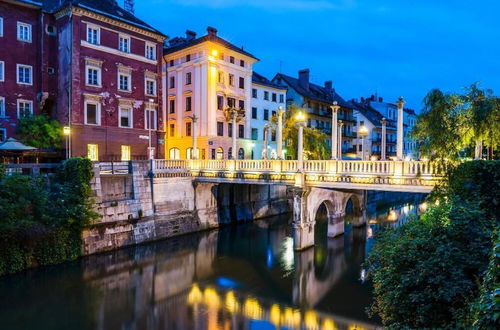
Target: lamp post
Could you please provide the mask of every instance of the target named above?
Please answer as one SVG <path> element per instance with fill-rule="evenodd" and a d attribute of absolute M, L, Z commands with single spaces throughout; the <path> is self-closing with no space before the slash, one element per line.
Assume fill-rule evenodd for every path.
<path fill-rule="evenodd" d="M 304 171 L 303 170 L 303 130 L 306 125 L 306 117 L 302 111 L 299 111 L 295 117 L 296 123 L 298 127 L 298 139 L 297 158 L 298 160 L 297 169 L 300 172 Z"/>
<path fill-rule="evenodd" d="M 397 124 L 397 160 L 401 161 L 402 159 L 403 161 L 403 137 L 404 133 L 403 120 L 403 107 L 406 102 L 404 100 L 402 96 L 401 95 L 396 103 L 398 111 Z"/>
<path fill-rule="evenodd" d="M 367 127 L 363 125 L 359 127 L 358 133 L 361 138 L 362 160 L 365 160 L 365 136 L 366 138 L 369 132 Z"/>
<path fill-rule="evenodd" d="M 381 160 L 384 161 L 386 160 L 386 126 L 387 122 L 386 118 L 382 118 L 381 122 L 382 126 L 381 147 Z"/>
<path fill-rule="evenodd" d="M 282 146 L 283 142 L 282 139 L 283 119 L 283 115 L 285 112 L 281 106 L 280 106 L 277 111 L 278 119 L 277 139 L 277 158 L 280 159 L 284 159 L 283 151 Z"/>
<path fill-rule="evenodd" d="M 338 148 L 338 125 L 337 127 L 338 110 L 341 108 L 338 105 L 337 101 L 334 101 L 332 107 L 331 105 L 332 113 L 332 121 L 331 142 L 331 159 L 333 160 L 337 159 L 338 155 L 337 146 Z"/>
<path fill-rule="evenodd" d="M 149 114 L 147 115 L 148 125 L 148 157 L 151 161 L 152 160 L 154 159 L 154 155 L 155 153 L 152 146 L 152 127 L 153 121 L 155 116 L 152 113 L 152 111 L 147 111 L 145 112 Z M 155 100 L 151 98 L 148 100 L 152 107 Z"/>
<path fill-rule="evenodd" d="M 342 160 L 342 128 L 344 124 L 342 120 L 339 120 L 338 123 L 338 153 L 337 158 L 338 160 Z"/>
<path fill-rule="evenodd" d="M 191 159 L 196 160 L 194 159 L 198 159 L 197 144 L 197 139 L 195 126 L 198 119 L 199 118 L 195 115 L 191 115 L 193 116 L 188 116 L 192 121 L 192 138 L 193 136 L 192 143 L 192 152 Z"/>
<path fill-rule="evenodd" d="M 268 148 L 269 130 L 270 127 L 267 123 L 264 127 L 264 149 L 262 155 L 263 159 L 268 159 Z"/>
<path fill-rule="evenodd" d="M 71 132 L 71 128 L 68 126 L 64 126 L 63 129 L 63 134 L 66 138 L 66 159 L 68 159 L 70 158 L 69 139 Z"/>

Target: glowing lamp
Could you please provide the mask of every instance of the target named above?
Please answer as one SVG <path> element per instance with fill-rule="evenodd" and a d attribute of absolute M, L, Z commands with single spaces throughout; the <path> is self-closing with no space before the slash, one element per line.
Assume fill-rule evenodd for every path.
<path fill-rule="evenodd" d="M 295 119 L 296 121 L 301 122 L 305 122 L 306 118 L 304 113 L 301 111 L 300 111 L 296 114 Z"/>
<path fill-rule="evenodd" d="M 218 55 L 218 51 L 215 49 L 214 48 L 211 52 L 211 54 L 213 57 L 217 57 Z"/>
<path fill-rule="evenodd" d="M 71 128 L 68 126 L 64 126 L 63 129 L 63 133 L 65 136 L 69 136 L 71 133 Z"/>
<path fill-rule="evenodd" d="M 369 131 L 367 127 L 363 125 L 361 126 L 360 127 L 358 131 L 361 136 L 365 136 L 368 135 Z"/>

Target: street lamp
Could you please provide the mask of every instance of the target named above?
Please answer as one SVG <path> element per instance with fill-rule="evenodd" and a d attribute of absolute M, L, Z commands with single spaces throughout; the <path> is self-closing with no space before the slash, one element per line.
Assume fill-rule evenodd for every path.
<path fill-rule="evenodd" d="M 148 114 L 148 119 L 147 117 L 148 123 L 148 158 L 153 161 L 155 152 L 153 151 L 152 142 L 152 126 L 154 118 L 153 111 L 146 111 Z M 155 100 L 151 98 L 148 100 L 152 107 L 153 105 Z"/>
<path fill-rule="evenodd" d="M 63 129 L 63 134 L 66 138 L 66 159 L 69 159 L 70 157 L 69 142 L 69 138 L 71 134 L 71 128 L 68 126 L 64 126 Z"/>
<path fill-rule="evenodd" d="M 270 127 L 267 123 L 265 126 L 264 124 L 264 146 L 262 155 L 263 159 L 268 159 L 268 151 L 269 135 L 269 131 Z"/>
<path fill-rule="evenodd" d="M 332 107 L 331 105 L 332 113 L 332 121 L 331 142 L 331 159 L 333 160 L 337 159 L 338 153 L 337 149 L 338 145 L 338 122 L 337 124 L 338 110 L 341 108 L 338 105 L 337 101 L 334 101 Z"/>
<path fill-rule="evenodd" d="M 403 161 L 403 141 L 404 131 L 403 118 L 404 112 L 403 108 L 405 103 L 406 103 L 402 96 L 401 95 L 396 103 L 398 111 L 397 124 L 397 160 L 401 161 L 402 159 Z"/>
<path fill-rule="evenodd" d="M 296 114 L 295 118 L 296 124 L 298 127 L 298 141 L 297 156 L 298 162 L 297 166 L 297 170 L 301 172 L 303 171 L 303 130 L 307 123 L 305 114 L 301 111 L 300 111 Z"/>
<path fill-rule="evenodd" d="M 362 160 L 365 160 L 365 136 L 366 138 L 369 132 L 368 128 L 365 126 L 363 125 L 359 127 L 358 133 L 361 137 L 362 155 Z"/>
<path fill-rule="evenodd" d="M 285 112 L 281 106 L 279 106 L 277 113 L 278 117 L 278 121 L 277 140 L 277 158 L 280 159 L 284 159 L 282 148 L 283 141 L 282 140 L 283 118 L 283 115 Z"/>
<path fill-rule="evenodd" d="M 381 120 L 382 127 L 381 146 L 381 160 L 384 161 L 386 160 L 386 129 L 387 121 L 385 117 Z"/>

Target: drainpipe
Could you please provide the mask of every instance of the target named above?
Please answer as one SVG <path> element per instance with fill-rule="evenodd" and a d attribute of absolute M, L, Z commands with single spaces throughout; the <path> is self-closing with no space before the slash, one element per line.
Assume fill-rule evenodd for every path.
<path fill-rule="evenodd" d="M 68 137 L 69 142 L 68 153 L 68 158 L 72 158 L 72 131 L 71 127 L 72 121 L 72 88 L 73 66 L 73 35 L 74 31 L 73 24 L 73 11 L 71 7 L 69 20 L 70 28 L 70 48 L 69 57 L 70 55 L 69 64 L 69 71 L 68 102 L 68 127 L 70 127 L 70 133 Z"/>

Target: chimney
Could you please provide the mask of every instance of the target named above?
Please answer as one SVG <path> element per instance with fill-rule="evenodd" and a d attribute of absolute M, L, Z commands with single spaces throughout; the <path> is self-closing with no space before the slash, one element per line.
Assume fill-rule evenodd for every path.
<path fill-rule="evenodd" d="M 309 78 L 310 70 L 308 69 L 304 69 L 299 71 L 299 85 L 306 90 L 309 90 Z"/>
<path fill-rule="evenodd" d="M 383 102 L 383 98 L 382 97 L 378 97 L 378 102 L 382 103 Z"/>
<path fill-rule="evenodd" d="M 134 14 L 134 9 L 135 3 L 134 5 L 134 0 L 124 0 L 124 9 L 132 14 Z"/>
<path fill-rule="evenodd" d="M 197 34 L 196 33 L 196 32 L 190 30 L 186 30 L 185 35 L 186 33 L 186 38 L 187 40 L 191 40 L 195 39 Z"/>
<path fill-rule="evenodd" d="M 324 84 L 325 89 L 329 91 L 332 91 L 333 84 L 332 81 L 326 81 Z"/>
<path fill-rule="evenodd" d="M 361 100 L 362 105 L 365 101 L 365 98 L 363 97 L 360 98 Z"/>
<path fill-rule="evenodd" d="M 371 101 L 375 101 L 375 96 L 373 93 L 370 98 Z"/>
<path fill-rule="evenodd" d="M 207 28 L 207 32 L 209 36 L 217 36 L 217 29 L 216 29 L 212 27 L 208 26 Z"/>

